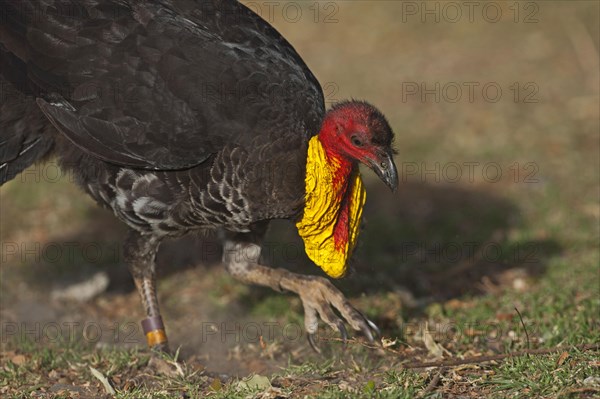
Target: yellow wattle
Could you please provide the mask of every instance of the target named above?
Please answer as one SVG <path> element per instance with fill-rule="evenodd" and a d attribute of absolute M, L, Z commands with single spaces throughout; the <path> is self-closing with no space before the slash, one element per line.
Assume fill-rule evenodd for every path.
<path fill-rule="evenodd" d="M 345 273 L 347 266 L 347 261 L 355 246 L 359 231 L 359 226 L 366 195 L 358 169 L 353 170 L 348 180 L 335 178 L 340 166 L 333 159 L 328 157 L 318 137 L 314 136 L 309 142 L 306 169 L 305 187 L 306 191 L 304 212 L 301 220 L 296 223 L 296 227 L 305 244 L 305 250 L 309 258 L 329 275 L 334 278 L 342 277 Z M 335 243 L 334 230 L 342 212 L 344 197 L 348 202 L 348 227 L 347 241 Z"/>

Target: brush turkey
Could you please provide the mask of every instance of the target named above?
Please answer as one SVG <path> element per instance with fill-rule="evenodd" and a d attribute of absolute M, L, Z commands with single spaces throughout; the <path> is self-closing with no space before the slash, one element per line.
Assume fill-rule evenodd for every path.
<path fill-rule="evenodd" d="M 372 169 L 393 191 L 397 185 L 397 174 L 392 155 L 393 132 L 382 113 L 368 103 L 354 100 L 339 103 L 326 112 L 320 84 L 292 46 L 271 26 L 245 6 L 233 0 L 210 1 L 192 0 L 4 0 L 0 1 L 0 68 L 2 91 L 0 121 L 0 185 L 32 164 L 53 156 L 76 177 L 77 184 L 99 204 L 110 209 L 131 229 L 123 250 L 148 317 L 141 322 L 150 348 L 167 349 L 167 340 L 155 289 L 155 255 L 162 239 L 196 231 L 217 230 L 224 232 L 223 262 L 228 272 L 241 281 L 296 293 L 302 299 L 306 332 L 313 347 L 320 319 L 346 337 L 346 323 L 372 341 L 379 334 L 376 326 L 353 307 L 328 278 L 295 274 L 283 268 L 273 268 L 260 264 L 261 240 L 271 219 L 288 219 L 296 225 L 310 259 L 332 277 L 342 277 L 357 238 L 365 194 L 358 168 L 361 163 Z"/>

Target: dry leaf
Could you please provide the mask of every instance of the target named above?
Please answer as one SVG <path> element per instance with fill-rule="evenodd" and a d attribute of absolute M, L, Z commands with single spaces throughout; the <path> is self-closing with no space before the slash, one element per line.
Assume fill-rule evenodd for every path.
<path fill-rule="evenodd" d="M 264 351 L 267 347 L 267 346 L 264 340 L 262 335 L 261 334 L 259 338 L 260 340 L 259 342 L 261 347 Z"/>
<path fill-rule="evenodd" d="M 478 336 L 484 335 L 486 333 L 483 331 L 478 330 L 471 328 L 467 328 L 465 331 L 465 335 L 469 337 Z"/>
<path fill-rule="evenodd" d="M 156 357 L 152 357 L 148 363 L 148 367 L 155 371 L 159 374 L 170 377 L 183 377 L 185 374 L 181 365 L 177 362 Z"/>
<path fill-rule="evenodd" d="M 16 355 L 11 358 L 11 362 L 18 366 L 19 366 L 25 363 L 26 361 L 26 359 L 24 355 L 19 354 L 17 355 Z"/>
<path fill-rule="evenodd" d="M 600 377 L 593 376 L 589 376 L 583 380 L 583 385 L 588 386 L 599 386 L 600 388 Z"/>
<path fill-rule="evenodd" d="M 556 366 L 561 366 L 566 360 L 569 356 L 569 353 L 565 351 L 566 352 L 562 352 L 562 353 L 559 357 L 556 364 L 558 365 Z"/>
<path fill-rule="evenodd" d="M 214 378 L 210 384 L 209 386 L 214 392 L 222 390 L 222 383 L 220 379 L 218 378 Z"/>
<path fill-rule="evenodd" d="M 51 379 L 56 379 L 60 378 L 61 374 L 55 370 L 51 370 L 48 374 L 48 378 Z"/>
<path fill-rule="evenodd" d="M 496 316 L 497 320 L 504 321 L 502 320 L 509 321 L 513 319 L 515 315 L 512 313 L 497 313 Z"/>
<path fill-rule="evenodd" d="M 469 302 L 462 301 L 458 299 L 450 299 L 444 303 L 444 307 L 447 309 L 455 310 L 469 308 L 473 308 L 473 303 Z"/>
<path fill-rule="evenodd" d="M 111 395 L 115 395 L 115 391 L 106 377 L 99 371 L 91 366 L 89 366 L 89 368 L 93 376 L 99 380 L 102 384 L 107 393 Z"/>
<path fill-rule="evenodd" d="M 288 395 L 284 393 L 282 389 L 274 387 L 271 387 L 256 396 L 256 399 L 275 399 L 286 398 L 289 396 Z"/>
<path fill-rule="evenodd" d="M 238 382 L 237 387 L 243 390 L 252 389 L 256 389 L 265 390 L 272 387 L 270 382 L 267 377 L 255 374 L 249 377 L 245 378 Z"/>
<path fill-rule="evenodd" d="M 425 346 L 430 354 L 436 358 L 442 357 L 445 352 L 447 352 L 445 348 L 436 342 L 435 341 L 428 327 L 428 323 L 425 323 L 425 326 L 422 332 L 423 341 Z"/>

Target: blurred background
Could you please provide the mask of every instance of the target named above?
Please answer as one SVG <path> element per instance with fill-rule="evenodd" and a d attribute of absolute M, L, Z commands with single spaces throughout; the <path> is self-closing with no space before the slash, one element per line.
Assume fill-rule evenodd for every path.
<path fill-rule="evenodd" d="M 385 337 L 399 340 L 394 348 L 423 347 L 417 331 L 423 323 L 459 326 L 439 339 L 452 354 L 495 353 L 528 347 L 599 342 L 599 148 L 599 4 L 593 1 L 481 2 L 362 1 L 316 2 L 247 2 L 248 6 L 277 28 L 294 46 L 320 81 L 328 104 L 348 98 L 366 99 L 384 111 L 395 132 L 396 162 L 400 176 L 400 188 L 394 195 L 368 170 L 363 170 L 368 192 L 364 228 L 349 277 L 335 283 L 382 328 Z M 79 323 L 73 338 L 93 347 L 145 347 L 138 324 L 143 312 L 119 249 L 125 230 L 108 212 L 99 208 L 51 164 L 33 167 L 0 189 L 0 222 L 2 260 L 0 315 L 3 325 L 3 346 L 22 334 L 22 325 L 30 329 L 30 340 L 44 342 L 52 339 L 42 327 L 48 323 Z M 229 373 L 270 372 L 291 361 L 298 363 L 311 356 L 304 336 L 264 335 L 264 323 L 302 326 L 302 307 L 298 298 L 240 284 L 229 277 L 219 263 L 220 249 L 215 238 L 190 237 L 164 244 L 159 255 L 159 297 L 172 344 L 181 346 L 182 357 L 210 363 L 212 369 Z M 306 259 L 292 224 L 275 221 L 267 239 L 265 257 L 272 264 L 304 273 L 323 274 Z M 528 341 L 521 332 L 491 341 L 464 327 L 469 323 L 501 325 L 505 334 L 520 327 L 513 308 L 517 307 L 532 328 Z M 257 323 L 262 334 L 245 329 L 246 323 Z M 235 331 L 224 338 L 222 330 Z"/>

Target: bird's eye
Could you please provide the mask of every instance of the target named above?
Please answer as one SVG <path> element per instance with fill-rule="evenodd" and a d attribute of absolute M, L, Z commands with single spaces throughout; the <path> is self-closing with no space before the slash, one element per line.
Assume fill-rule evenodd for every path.
<path fill-rule="evenodd" d="M 360 147 L 364 144 L 363 143 L 357 136 L 353 136 L 351 140 L 352 140 L 353 145 L 358 146 L 356 147 Z"/>

